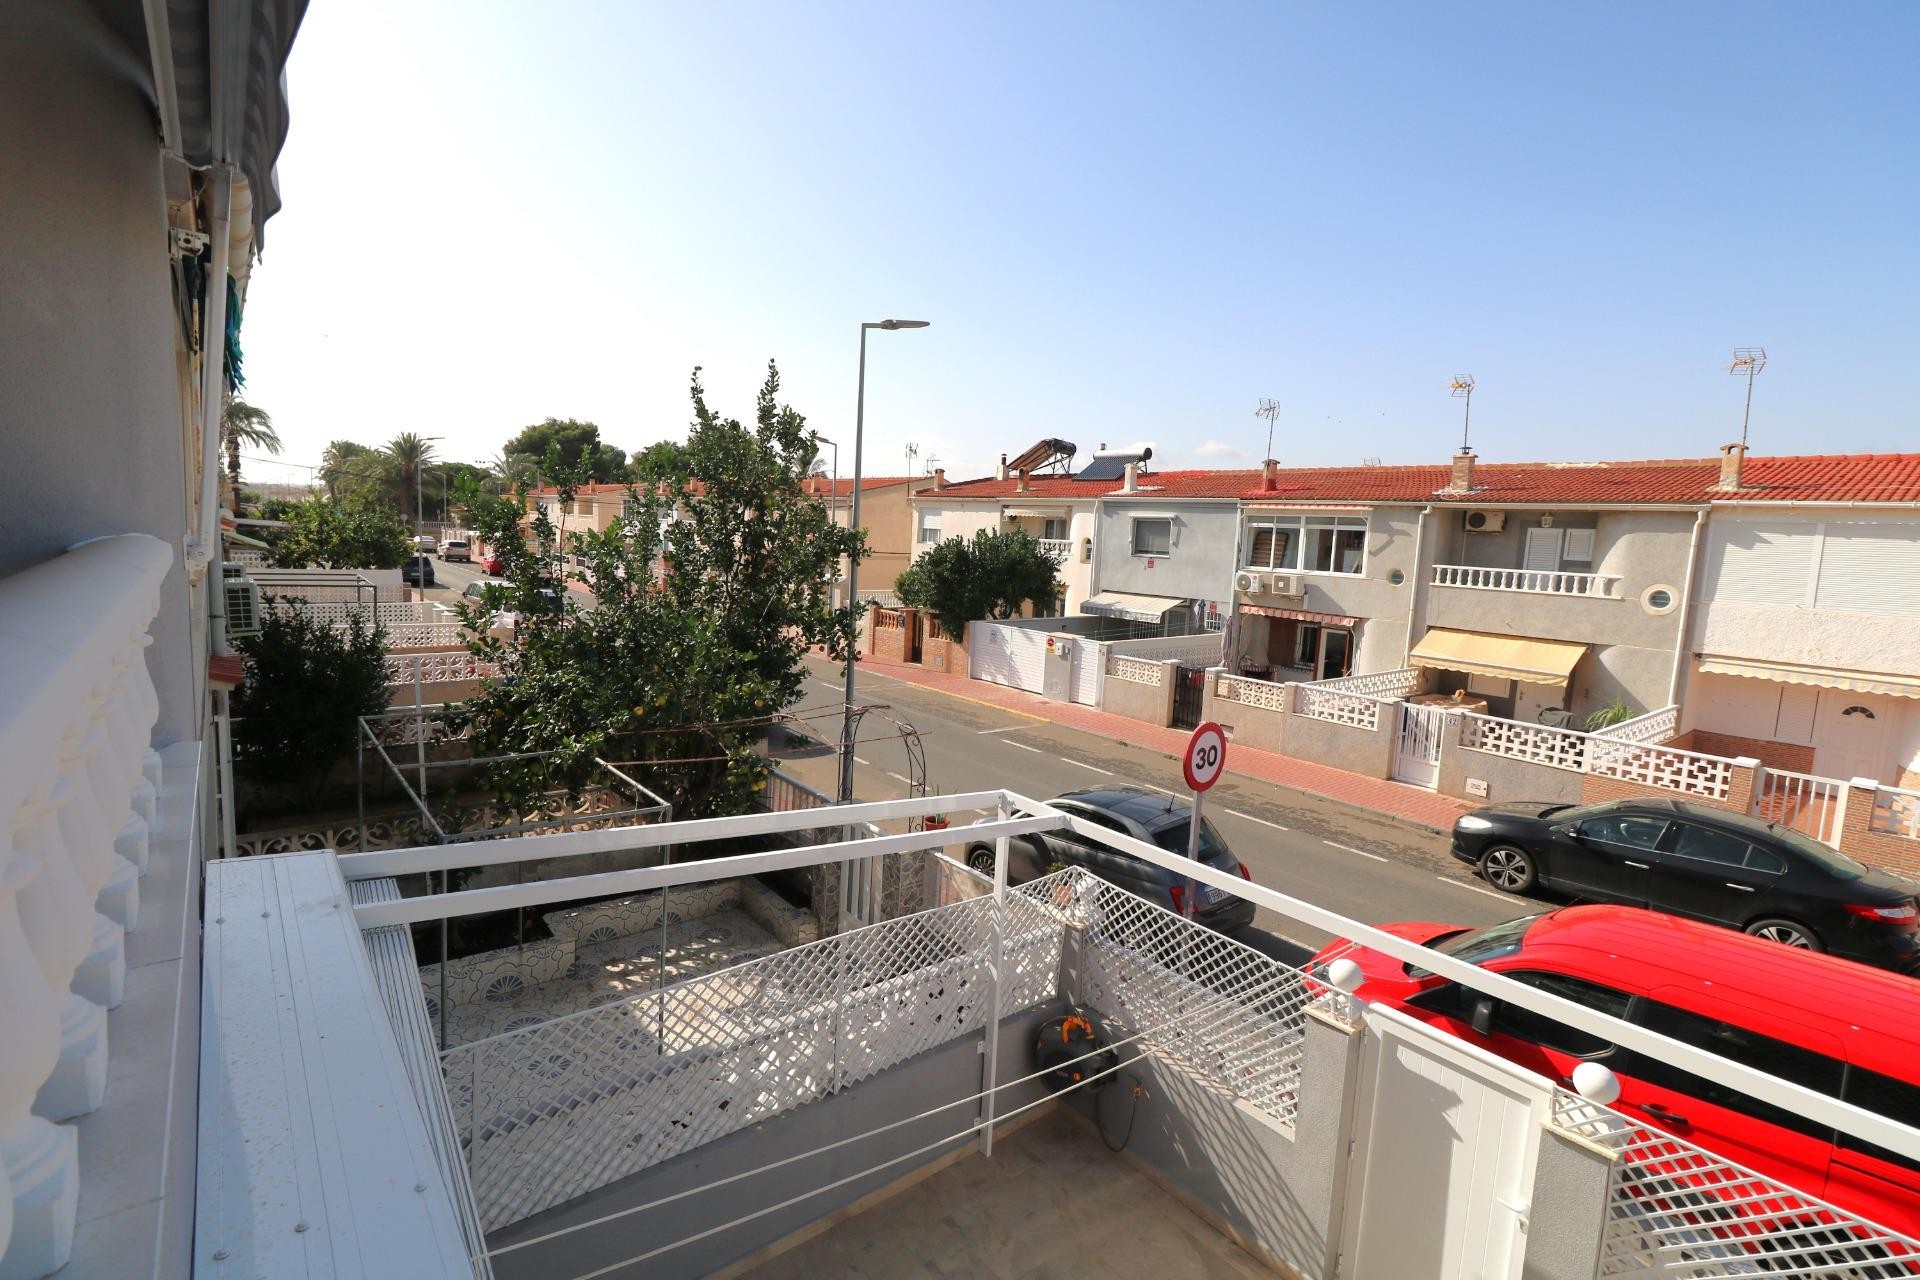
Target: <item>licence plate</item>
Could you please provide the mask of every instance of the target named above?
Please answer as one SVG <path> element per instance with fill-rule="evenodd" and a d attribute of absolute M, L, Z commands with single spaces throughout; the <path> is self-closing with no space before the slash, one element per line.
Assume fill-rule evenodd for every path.
<path fill-rule="evenodd" d="M 1214 905 L 1227 899 L 1230 895 L 1224 890 L 1215 886 L 1205 886 L 1202 898 L 1207 905 Z"/>

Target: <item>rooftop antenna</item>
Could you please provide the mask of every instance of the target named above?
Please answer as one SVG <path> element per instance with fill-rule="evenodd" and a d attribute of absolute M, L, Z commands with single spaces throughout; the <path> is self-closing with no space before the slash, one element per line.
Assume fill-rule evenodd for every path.
<path fill-rule="evenodd" d="M 928 455 L 925 474 L 931 474 L 936 470 L 938 465 L 941 460 L 939 455 Z"/>
<path fill-rule="evenodd" d="M 1740 442 L 1743 450 L 1747 446 L 1753 382 L 1758 373 L 1764 370 L 1767 360 L 1767 353 L 1763 347 L 1741 347 L 1733 349 L 1732 358 L 1727 370 L 1731 376 L 1746 376 L 1747 384 Z"/>
<path fill-rule="evenodd" d="M 1474 377 L 1470 374 L 1455 374 L 1449 384 L 1450 395 L 1454 398 L 1460 398 L 1464 400 L 1463 431 L 1461 452 L 1468 452 L 1469 446 L 1471 397 L 1476 385 Z"/>
<path fill-rule="evenodd" d="M 910 476 L 918 474 L 915 470 L 916 460 L 920 452 L 920 446 L 916 443 L 909 443 L 905 446 L 906 466 L 906 474 Z"/>
<path fill-rule="evenodd" d="M 1269 398 L 1261 398 L 1254 416 L 1267 418 L 1269 425 L 1265 458 L 1269 459 L 1273 458 L 1273 438 L 1274 428 L 1280 408 L 1279 401 Z"/>

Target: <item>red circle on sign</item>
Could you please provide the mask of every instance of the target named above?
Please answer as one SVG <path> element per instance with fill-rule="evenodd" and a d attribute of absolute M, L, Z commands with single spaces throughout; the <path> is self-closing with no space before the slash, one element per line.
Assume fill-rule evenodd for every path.
<path fill-rule="evenodd" d="M 1185 779 L 1190 789 L 1196 792 L 1203 792 L 1211 788 L 1223 773 L 1226 754 L 1226 740 L 1222 729 L 1216 722 L 1206 722 L 1197 727 L 1192 734 L 1182 761 Z"/>

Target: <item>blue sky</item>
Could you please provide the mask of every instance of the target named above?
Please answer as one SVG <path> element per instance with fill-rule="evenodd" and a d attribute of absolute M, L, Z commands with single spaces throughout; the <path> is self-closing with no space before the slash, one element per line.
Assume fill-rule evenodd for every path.
<path fill-rule="evenodd" d="M 443 456 L 482 459 L 522 425 L 549 415 L 591 418 L 622 448 L 684 433 L 688 371 L 704 364 L 711 400 L 744 415 L 769 357 L 780 360 L 787 398 L 851 456 L 858 322 L 901 315 L 933 326 L 870 341 L 867 472 L 899 472 L 910 441 L 958 477 L 1049 434 L 1080 444 L 1152 440 L 1165 465 L 1252 465 L 1265 451 L 1259 397 L 1283 403 L 1274 452 L 1287 464 L 1442 461 L 1459 439 L 1449 374 L 1475 374 L 1474 445 L 1494 459 L 1703 456 L 1738 433 L 1741 386 L 1721 371 L 1733 345 L 1766 345 L 1772 361 L 1756 388 L 1753 443 L 1767 453 L 1919 448 L 1920 109 L 1910 83 L 1920 4 L 1135 5 L 399 4 L 328 0 L 311 6 L 288 70 L 293 129 L 279 168 L 286 207 L 270 226 L 245 317 L 250 397 L 275 414 L 293 462 L 310 462 L 336 436 L 377 443 L 404 429 L 444 437 Z"/>

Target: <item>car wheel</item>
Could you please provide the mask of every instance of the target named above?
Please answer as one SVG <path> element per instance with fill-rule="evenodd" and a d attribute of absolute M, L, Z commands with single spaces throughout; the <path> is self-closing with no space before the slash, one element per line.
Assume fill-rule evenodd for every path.
<path fill-rule="evenodd" d="M 976 845 L 969 848 L 966 858 L 966 864 L 971 869 L 989 877 L 994 874 L 995 864 L 995 852 L 993 848 L 983 845 Z"/>
<path fill-rule="evenodd" d="M 1536 866 L 1532 856 L 1520 848 L 1509 845 L 1495 845 L 1484 852 L 1480 860 L 1479 869 L 1484 878 L 1495 887 L 1514 894 L 1526 894 L 1534 888 L 1537 878 Z"/>
<path fill-rule="evenodd" d="M 1746 925 L 1745 932 L 1752 936 L 1779 943 L 1786 946 L 1823 953 L 1826 949 L 1820 938 L 1810 929 L 1796 922 L 1781 918 L 1763 918 Z"/>

